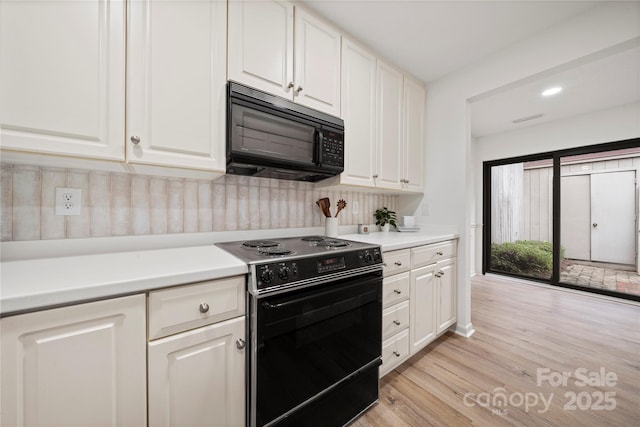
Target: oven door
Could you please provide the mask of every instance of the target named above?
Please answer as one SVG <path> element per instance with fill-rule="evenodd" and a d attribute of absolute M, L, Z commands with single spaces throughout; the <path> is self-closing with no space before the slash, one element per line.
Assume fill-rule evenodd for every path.
<path fill-rule="evenodd" d="M 328 407 L 337 414 L 339 407 L 347 405 L 358 411 L 344 419 L 345 423 L 378 399 L 378 368 L 381 356 L 381 343 L 382 279 L 379 272 L 341 280 L 334 283 L 254 300 L 257 326 L 254 371 L 253 415 L 251 424 L 263 426 L 287 414 L 282 424 L 288 424 L 287 419 L 305 418 L 305 425 L 313 425 L 313 419 L 323 426 Z M 358 379 L 354 379 L 365 366 L 368 370 Z M 333 399 L 338 401 L 332 401 L 330 389 L 335 390 Z M 354 393 L 363 399 L 358 409 L 358 397 Z M 349 381 L 354 381 L 349 389 Z"/>

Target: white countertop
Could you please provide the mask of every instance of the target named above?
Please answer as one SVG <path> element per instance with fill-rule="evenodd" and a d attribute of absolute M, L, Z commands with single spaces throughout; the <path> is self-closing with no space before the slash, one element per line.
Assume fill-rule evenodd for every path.
<path fill-rule="evenodd" d="M 212 245 L 192 247 L 98 254 L 2 262 L 0 266 L 0 313 L 5 314 L 95 299 L 141 292 L 153 289 L 190 283 L 237 275 L 247 274 L 246 264 L 224 251 Z"/>
<path fill-rule="evenodd" d="M 359 234 L 354 234 L 340 235 L 339 237 L 345 239 L 368 243 L 380 244 L 383 251 L 388 251 L 402 249 L 429 244 L 455 239 L 459 237 L 457 233 L 449 232 L 417 231 L 419 232 L 404 232 L 390 231 L 386 233 L 380 232 L 373 232 L 367 235 Z"/>
<path fill-rule="evenodd" d="M 129 240 L 123 245 L 121 240 L 114 239 L 110 252 L 38 257 L 27 259 L 6 260 L 0 263 L 0 314 L 15 313 L 97 299 L 137 293 L 155 289 L 244 274 L 248 272 L 246 264 L 211 243 L 177 248 L 148 249 L 132 250 Z M 368 235 L 352 234 L 341 234 L 339 238 L 381 245 L 384 251 L 408 248 L 458 238 L 454 232 L 436 230 L 416 232 L 375 232 Z M 79 249 L 100 245 L 88 240 L 80 243 Z M 27 245 L 27 249 L 37 248 L 38 242 Z M 128 249 L 117 251 L 118 246 Z M 306 232 L 300 235 L 317 234 Z M 47 247 L 52 242 L 45 242 Z M 244 236 L 235 238 L 248 238 Z"/>

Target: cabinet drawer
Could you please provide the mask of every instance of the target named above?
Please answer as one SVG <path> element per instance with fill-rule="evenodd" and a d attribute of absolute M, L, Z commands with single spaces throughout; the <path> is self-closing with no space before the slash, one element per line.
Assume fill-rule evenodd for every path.
<path fill-rule="evenodd" d="M 438 243 L 419 247 L 411 249 L 411 258 L 412 268 L 417 268 L 434 263 L 440 260 L 457 256 L 456 255 L 456 240 L 452 240 L 446 242 Z"/>
<path fill-rule="evenodd" d="M 383 253 L 384 264 L 383 273 L 384 277 L 391 275 L 410 270 L 411 266 L 410 264 L 411 260 L 411 253 L 409 249 L 405 249 L 401 250 L 388 252 Z"/>
<path fill-rule="evenodd" d="M 149 340 L 155 339 L 242 315 L 245 313 L 245 281 L 244 276 L 223 279 L 150 292 L 148 299 L 149 327 Z"/>
<path fill-rule="evenodd" d="M 410 272 L 405 272 L 385 278 L 383 280 L 383 307 L 388 307 L 409 298 L 410 286 Z"/>
<path fill-rule="evenodd" d="M 380 368 L 380 376 L 383 376 L 402 363 L 409 355 L 409 336 L 408 331 L 406 328 L 405 330 L 384 341 L 382 351 L 382 364 Z"/>
<path fill-rule="evenodd" d="M 383 339 L 388 338 L 409 326 L 409 301 L 406 301 L 390 307 L 384 310 L 383 313 L 382 327 Z"/>

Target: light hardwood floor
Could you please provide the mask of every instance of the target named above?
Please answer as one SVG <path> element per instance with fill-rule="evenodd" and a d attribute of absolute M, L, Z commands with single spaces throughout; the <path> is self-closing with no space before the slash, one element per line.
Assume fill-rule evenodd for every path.
<path fill-rule="evenodd" d="M 604 301 L 590 296 L 515 282 L 502 278 L 475 277 L 472 281 L 472 322 L 476 331 L 469 340 L 449 332 L 382 379 L 379 403 L 353 423 L 352 427 L 379 426 L 575 426 L 640 426 L 640 307 L 625 303 Z M 608 374 L 608 384 L 581 385 L 583 377 L 605 381 Z M 563 371 L 570 373 L 565 384 L 554 385 L 548 378 L 558 379 Z M 501 406 L 493 399 L 501 394 L 506 396 L 507 403 Z"/>

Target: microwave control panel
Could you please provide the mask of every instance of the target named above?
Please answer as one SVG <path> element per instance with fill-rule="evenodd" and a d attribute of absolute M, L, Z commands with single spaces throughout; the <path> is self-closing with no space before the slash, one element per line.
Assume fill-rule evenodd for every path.
<path fill-rule="evenodd" d="M 326 165 L 342 167 L 344 166 L 344 134 L 330 131 L 324 131 L 321 146 L 321 154 L 320 158 L 322 164 Z"/>

